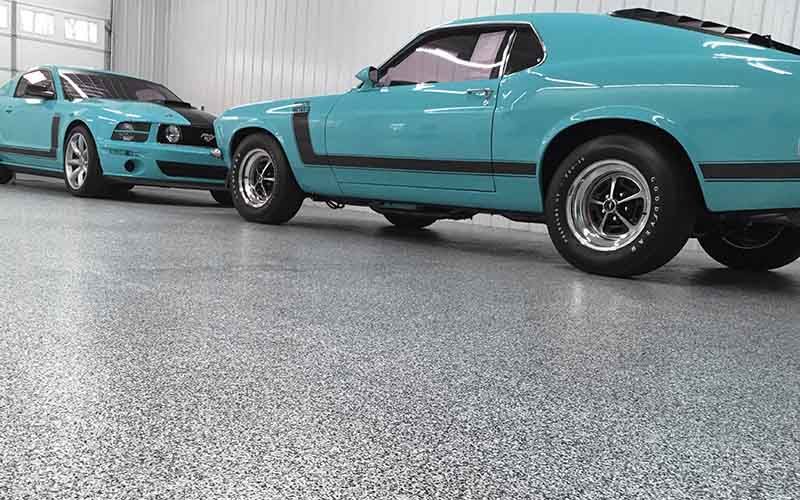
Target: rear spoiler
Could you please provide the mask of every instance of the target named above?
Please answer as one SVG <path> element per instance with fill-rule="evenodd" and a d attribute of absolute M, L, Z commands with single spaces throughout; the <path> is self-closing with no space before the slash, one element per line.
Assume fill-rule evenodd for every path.
<path fill-rule="evenodd" d="M 770 35 L 755 34 L 742 29 L 713 22 L 665 12 L 656 11 L 644 8 L 634 8 L 615 11 L 610 14 L 611 16 L 669 26 L 731 39 L 800 56 L 800 49 L 774 40 Z"/>

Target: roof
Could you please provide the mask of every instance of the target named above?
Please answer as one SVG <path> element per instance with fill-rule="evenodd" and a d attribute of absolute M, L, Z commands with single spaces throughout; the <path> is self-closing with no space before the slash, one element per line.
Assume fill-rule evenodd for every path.
<path fill-rule="evenodd" d="M 76 66 L 71 66 L 52 64 L 46 64 L 32 67 L 20 73 L 22 74 L 39 69 L 46 70 L 51 70 L 81 72 L 87 72 L 107 74 L 140 79 L 127 74 L 107 70 Z"/>
<path fill-rule="evenodd" d="M 520 22 L 529 22 L 534 24 L 538 20 L 546 19 L 551 20 L 566 20 L 570 18 L 584 18 L 588 16 L 595 17 L 601 16 L 605 17 L 605 14 L 577 13 L 521 13 L 519 14 L 509 14 L 462 19 L 447 23 L 443 26 L 455 26 L 472 24 L 487 23 Z"/>

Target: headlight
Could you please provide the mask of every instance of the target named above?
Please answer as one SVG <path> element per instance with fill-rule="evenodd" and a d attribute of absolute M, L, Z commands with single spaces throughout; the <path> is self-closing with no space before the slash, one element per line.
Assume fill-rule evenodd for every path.
<path fill-rule="evenodd" d="M 181 131 L 179 127 L 174 125 L 169 125 L 165 130 L 165 137 L 169 143 L 174 144 L 179 143 L 182 137 L 181 135 Z"/>
<path fill-rule="evenodd" d="M 118 140 L 128 142 L 146 142 L 150 131 L 150 123 L 138 123 L 124 122 L 117 125 L 112 135 L 112 140 Z"/>

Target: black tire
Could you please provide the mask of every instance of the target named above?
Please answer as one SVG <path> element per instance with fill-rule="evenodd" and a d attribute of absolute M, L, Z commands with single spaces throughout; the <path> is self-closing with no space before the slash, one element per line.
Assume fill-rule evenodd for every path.
<path fill-rule="evenodd" d="M 428 216 L 411 214 L 382 214 L 390 223 L 399 228 L 405 230 L 421 230 L 437 222 L 437 218 Z"/>
<path fill-rule="evenodd" d="M 82 125 L 78 125 L 70 130 L 64 143 L 64 164 L 63 168 L 65 185 L 68 192 L 75 196 L 82 197 L 99 197 L 108 195 L 108 187 L 104 180 L 95 142 L 90 131 Z M 77 187 L 72 185 L 67 172 L 67 157 L 73 138 L 79 135 L 85 140 L 88 152 L 88 161 L 85 180 Z"/>
<path fill-rule="evenodd" d="M 233 201 L 231 193 L 228 191 L 211 190 L 210 193 L 214 200 L 220 205 L 226 207 L 233 207 Z"/>
<path fill-rule="evenodd" d="M 245 138 L 235 151 L 231 173 L 231 181 L 230 192 L 234 206 L 242 217 L 251 222 L 278 225 L 286 223 L 296 215 L 302 205 L 305 195 L 297 184 L 287 159 L 279 143 L 273 138 L 265 134 L 254 134 Z M 272 161 L 272 174 L 273 181 L 265 203 L 259 207 L 254 204 L 243 185 L 251 155 L 260 155 L 265 152 Z M 263 189 L 267 189 L 265 184 Z"/>
<path fill-rule="evenodd" d="M 0 185 L 4 185 L 10 183 L 14 178 L 14 172 L 9 169 L 5 167 L 0 167 Z"/>
<path fill-rule="evenodd" d="M 134 184 L 118 183 L 107 184 L 107 190 L 108 194 L 112 197 L 122 197 L 127 196 L 130 191 L 136 186 L 132 185 Z"/>
<path fill-rule="evenodd" d="M 613 135 L 595 139 L 579 147 L 565 159 L 556 172 L 549 186 L 546 202 L 546 215 L 550 236 L 560 254 L 570 263 L 585 272 L 614 277 L 631 277 L 647 273 L 659 268 L 674 258 L 686 244 L 693 231 L 700 200 L 696 183 L 689 166 L 671 160 L 671 154 L 658 144 L 627 135 Z M 628 183 L 615 190 L 626 199 L 631 193 L 649 196 L 650 210 L 645 209 L 646 201 L 642 199 L 638 209 L 633 205 L 634 212 L 625 212 L 632 218 L 639 212 L 634 228 L 625 233 L 620 214 L 632 207 L 631 202 L 607 205 L 592 197 L 591 188 L 587 187 L 587 196 L 575 195 L 593 178 L 587 177 L 608 168 L 613 179 L 613 168 L 624 168 L 629 177 L 618 181 L 593 179 L 597 187 L 608 181 L 610 195 L 614 193 L 617 182 Z M 582 240 L 576 234 L 585 235 L 574 214 L 594 214 L 597 209 L 612 217 L 614 222 L 631 240 L 620 239 L 616 243 L 613 238 L 590 241 L 588 236 Z M 600 204 L 598 208 L 569 212 L 568 205 L 574 208 L 577 199 L 586 199 L 586 206 Z M 609 228 L 604 219 L 593 227 Z M 632 186 L 638 190 L 624 192 Z M 604 244 L 608 246 L 598 251 Z"/>
<path fill-rule="evenodd" d="M 774 226 L 761 224 L 759 225 L 734 227 L 705 234 L 699 238 L 700 244 L 709 256 L 718 262 L 732 269 L 751 271 L 768 271 L 784 267 L 800 259 L 800 232 L 797 228 Z"/>

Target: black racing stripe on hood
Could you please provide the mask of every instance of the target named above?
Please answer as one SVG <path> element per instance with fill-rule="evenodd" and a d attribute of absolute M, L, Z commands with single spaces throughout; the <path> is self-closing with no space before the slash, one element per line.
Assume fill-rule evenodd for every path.
<path fill-rule="evenodd" d="M 191 126 L 196 127 L 213 128 L 213 124 L 216 118 L 214 115 L 191 107 L 158 103 L 158 105 L 164 106 L 177 113 L 189 121 Z"/>

